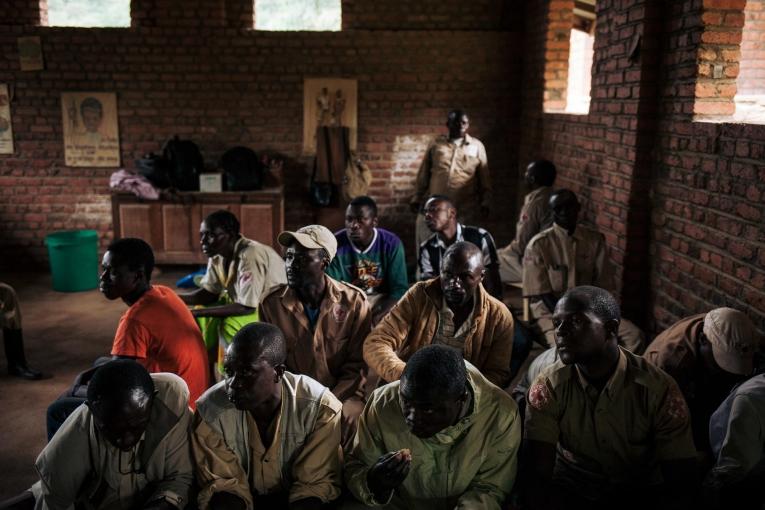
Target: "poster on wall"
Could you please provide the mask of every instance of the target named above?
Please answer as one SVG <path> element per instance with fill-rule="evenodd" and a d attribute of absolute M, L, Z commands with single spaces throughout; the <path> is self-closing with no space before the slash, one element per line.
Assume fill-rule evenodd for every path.
<path fill-rule="evenodd" d="M 344 126 L 349 128 L 350 142 L 351 149 L 355 150 L 357 143 L 357 80 L 353 79 L 325 78 L 305 78 L 304 83 L 304 114 L 303 153 L 313 155 L 316 151 L 316 127 L 321 126 Z"/>
<path fill-rule="evenodd" d="M 116 93 L 98 92 L 63 92 L 61 98 L 65 156 L 65 165 L 77 167 L 120 167 L 120 159 Z"/>
<path fill-rule="evenodd" d="M 9 88 L 7 84 L 0 84 L 0 154 L 13 154 L 14 152 L 12 126 L 10 111 L 10 101 Z"/>
<path fill-rule="evenodd" d="M 18 37 L 17 40 L 19 55 L 20 67 L 21 71 L 30 71 L 43 70 L 44 68 L 41 40 L 39 36 L 28 36 L 26 37 Z"/>

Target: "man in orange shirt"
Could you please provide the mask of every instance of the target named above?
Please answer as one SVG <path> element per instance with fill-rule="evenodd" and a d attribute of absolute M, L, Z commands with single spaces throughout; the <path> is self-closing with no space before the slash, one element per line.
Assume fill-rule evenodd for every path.
<path fill-rule="evenodd" d="M 108 300 L 122 299 L 129 307 L 121 318 L 115 334 L 111 352 L 111 357 L 135 359 L 150 372 L 172 372 L 184 379 L 189 389 L 189 406 L 194 409 L 196 399 L 208 388 L 210 379 L 207 353 L 202 340 L 201 332 L 188 308 L 172 289 L 164 286 L 151 284 L 150 279 L 154 264 L 154 256 L 151 248 L 145 241 L 135 238 L 125 238 L 112 242 L 103 258 L 99 289 Z M 49 439 L 61 424 L 85 399 L 79 392 L 72 396 L 59 399 L 48 408 L 47 416 Z M 84 372 L 76 385 L 85 386 L 93 371 Z"/>

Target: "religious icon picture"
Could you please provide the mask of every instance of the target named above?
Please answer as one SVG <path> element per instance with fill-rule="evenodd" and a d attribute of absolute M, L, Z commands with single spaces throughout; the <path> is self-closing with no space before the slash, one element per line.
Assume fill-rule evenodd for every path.
<path fill-rule="evenodd" d="M 349 133 L 351 149 L 355 150 L 357 141 L 357 81 L 353 79 L 321 78 L 306 78 L 304 82 L 304 122 L 303 153 L 312 154 L 316 152 L 316 128 L 320 126 L 344 126 L 349 128 Z"/>
<path fill-rule="evenodd" d="M 7 84 L 0 84 L 0 154 L 13 154 L 14 152 L 12 126 L 10 110 L 10 98 L 8 86 Z"/>
<path fill-rule="evenodd" d="M 64 92 L 61 97 L 65 156 L 66 166 L 85 167 L 120 167 L 120 158 L 116 94 L 105 92 Z"/>

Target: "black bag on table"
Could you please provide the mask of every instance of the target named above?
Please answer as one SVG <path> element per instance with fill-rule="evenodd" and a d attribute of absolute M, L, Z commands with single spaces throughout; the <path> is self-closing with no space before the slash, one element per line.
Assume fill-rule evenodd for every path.
<path fill-rule="evenodd" d="M 230 191 L 244 191 L 261 189 L 263 184 L 265 168 L 254 151 L 246 147 L 239 146 L 226 151 L 221 158 L 220 166 L 224 171 L 224 189 Z"/>

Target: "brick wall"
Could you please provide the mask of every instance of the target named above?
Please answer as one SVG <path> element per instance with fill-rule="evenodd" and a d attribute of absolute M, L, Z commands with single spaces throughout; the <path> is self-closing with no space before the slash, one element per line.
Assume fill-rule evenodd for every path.
<path fill-rule="evenodd" d="M 749 314 L 761 329 L 765 329 L 765 237 L 762 196 L 765 191 L 765 126 L 693 122 L 697 86 L 704 81 L 704 47 L 711 38 L 703 28 L 713 10 L 723 14 L 720 22 L 711 32 L 725 33 L 724 20 L 737 25 L 737 14 L 745 4 L 741 0 L 685 0 L 672 2 L 608 0 L 598 1 L 592 98 L 589 116 L 543 114 L 545 34 L 541 21 L 547 17 L 548 2 L 538 2 L 526 13 L 528 30 L 524 37 L 524 52 L 532 57 L 525 61 L 520 161 L 546 156 L 552 158 L 559 168 L 559 186 L 571 187 L 585 200 L 584 219 L 596 225 L 606 236 L 619 271 L 620 293 L 625 315 L 654 332 L 687 315 L 703 312 L 718 306 L 733 306 Z M 641 35 L 640 54 L 629 58 L 637 35 Z M 735 77 L 733 61 L 721 61 Z"/>
<path fill-rule="evenodd" d="M 765 0 L 747 0 L 745 11 L 745 28 L 743 32 L 741 47 L 740 72 L 737 81 L 737 89 L 739 94 L 765 94 Z"/>
<path fill-rule="evenodd" d="M 133 0 L 134 28 L 125 29 L 36 28 L 30 18 L 13 18 L 15 25 L 0 25 L 0 82 L 13 85 L 12 112 L 16 154 L 0 157 L 0 246 L 3 262 L 45 263 L 44 236 L 52 230 L 74 228 L 96 228 L 104 245 L 111 237 L 108 179 L 113 170 L 64 167 L 60 102 L 61 91 L 116 91 L 118 100 L 122 163 L 129 168 L 143 153 L 159 150 L 163 142 L 176 133 L 199 144 L 208 166 L 213 167 L 227 148 L 237 145 L 278 152 L 286 157 L 287 225 L 292 228 L 314 220 L 315 212 L 305 204 L 311 159 L 301 156 L 303 77 L 333 76 L 359 79 L 359 152 L 373 170 L 372 195 L 381 202 L 384 226 L 399 230 L 411 249 L 412 221 L 406 203 L 413 189 L 415 172 L 430 136 L 444 132 L 445 115 L 450 108 L 463 107 L 471 114 L 471 132 L 485 142 L 496 183 L 495 212 L 488 224 L 501 242 L 507 241 L 515 202 L 506 198 L 514 193 L 517 174 L 517 148 L 521 49 L 518 31 L 434 30 L 348 30 L 337 33 L 270 33 L 241 29 L 243 19 L 249 16 L 245 0 L 212 1 Z M 47 69 L 36 72 L 19 72 L 16 36 L 41 35 Z M 351 13 L 358 21 L 365 5 L 375 13 L 377 2 L 360 2 Z M 453 2 L 441 5 L 439 12 L 464 4 Z"/>
<path fill-rule="evenodd" d="M 668 51 L 663 52 L 663 65 L 657 159 L 655 173 L 653 209 L 652 275 L 651 280 L 653 299 L 652 309 L 657 325 L 664 326 L 680 317 L 719 306 L 732 306 L 749 314 L 761 330 L 765 329 L 765 232 L 762 227 L 765 178 L 762 162 L 765 157 L 765 126 L 734 124 L 692 122 L 694 79 L 698 41 L 704 41 L 701 18 L 706 12 L 698 10 L 698 2 L 687 1 L 677 3 L 667 14 L 669 21 L 665 36 Z M 743 8 L 744 2 L 718 0 L 705 7 Z"/>

